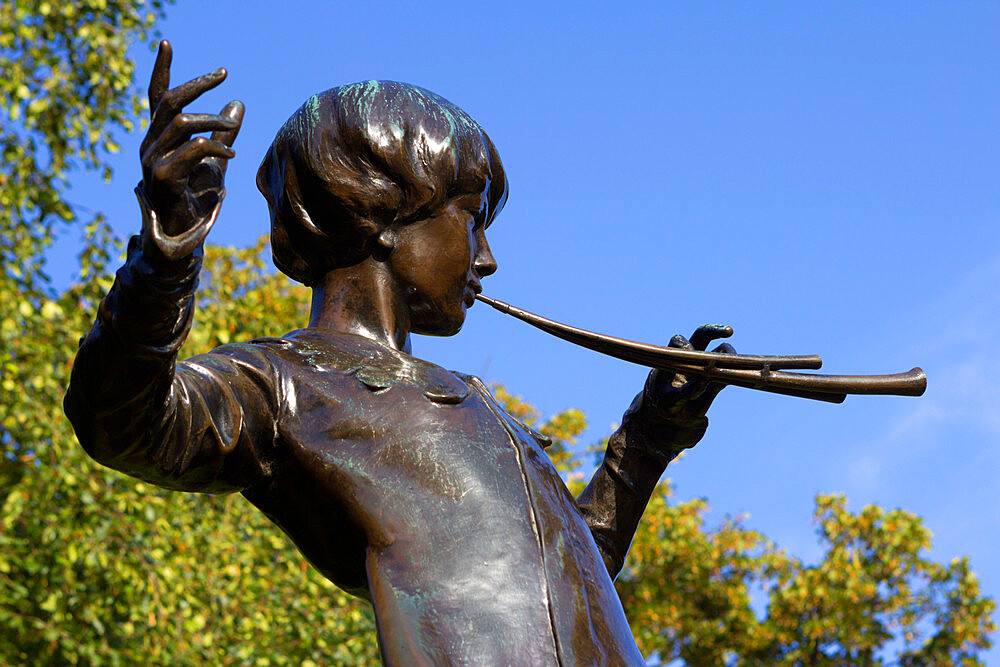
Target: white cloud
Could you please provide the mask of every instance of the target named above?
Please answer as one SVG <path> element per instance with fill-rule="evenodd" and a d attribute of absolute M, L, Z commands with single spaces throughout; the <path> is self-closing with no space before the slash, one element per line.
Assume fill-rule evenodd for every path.
<path fill-rule="evenodd" d="M 889 436 L 894 439 L 905 438 L 910 439 L 926 437 L 955 422 L 960 422 L 964 428 L 977 428 L 991 435 L 1000 435 L 1000 361 L 990 355 L 977 355 L 963 360 L 948 358 L 934 361 L 935 373 L 930 377 L 928 394 L 920 400 L 914 402 L 912 408 L 901 416 L 893 426 Z"/>
<path fill-rule="evenodd" d="M 912 348 L 928 372 L 928 391 L 922 399 L 913 402 L 908 412 L 904 413 L 893 426 L 890 435 L 891 439 L 927 437 L 958 423 L 964 428 L 978 429 L 989 436 L 1000 436 L 1000 254 L 993 261 L 971 270 L 957 278 L 945 297 L 929 305 L 916 332 L 922 340 Z"/>

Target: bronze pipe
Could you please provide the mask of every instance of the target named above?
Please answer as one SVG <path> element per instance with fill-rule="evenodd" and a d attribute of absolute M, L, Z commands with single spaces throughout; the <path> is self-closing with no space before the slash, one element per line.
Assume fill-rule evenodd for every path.
<path fill-rule="evenodd" d="M 926 375 L 919 367 L 905 373 L 887 375 L 828 375 L 784 372 L 780 369 L 820 369 L 823 360 L 816 355 L 781 356 L 730 355 L 658 346 L 626 340 L 565 325 L 479 294 L 476 298 L 498 310 L 574 344 L 636 364 L 701 377 L 726 384 L 823 401 L 840 403 L 850 394 L 903 395 L 920 396 L 926 388 Z"/>

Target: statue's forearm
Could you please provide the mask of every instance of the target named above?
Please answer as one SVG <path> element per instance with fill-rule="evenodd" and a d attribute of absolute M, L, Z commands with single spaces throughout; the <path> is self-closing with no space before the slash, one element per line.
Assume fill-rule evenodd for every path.
<path fill-rule="evenodd" d="M 685 447 L 672 447 L 673 442 L 684 442 L 685 428 L 677 426 L 665 419 L 658 419 L 643 407 L 641 394 L 625 414 L 620 428 L 611 436 L 601 465 L 577 501 L 604 559 L 610 576 L 614 579 L 621 570 L 629 547 L 647 504 L 668 463 Z"/>
<path fill-rule="evenodd" d="M 244 489 L 267 476 L 275 456 L 274 441 L 281 401 L 280 381 L 267 353 L 255 345 L 231 345 L 178 363 L 177 356 L 191 323 L 201 255 L 200 245 L 174 260 L 168 259 L 144 230 L 144 237 L 131 239 L 127 263 L 118 272 L 114 286 L 101 304 L 95 324 L 81 342 L 64 406 L 82 445 L 98 462 L 126 473 L 171 489 L 219 493 Z"/>
<path fill-rule="evenodd" d="M 201 263 L 200 250 L 181 262 L 166 262 L 151 249 L 143 250 L 139 237 L 130 240 L 127 263 L 118 271 L 114 285 L 101 303 L 95 324 L 81 341 L 64 405 L 81 442 L 92 456 L 109 465 L 135 445 L 154 425 L 169 397 L 177 352 L 184 340 L 192 317 L 194 292 Z"/>

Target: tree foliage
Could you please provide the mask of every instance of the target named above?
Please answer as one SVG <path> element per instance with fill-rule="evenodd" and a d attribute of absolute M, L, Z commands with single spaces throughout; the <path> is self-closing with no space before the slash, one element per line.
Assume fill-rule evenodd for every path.
<path fill-rule="evenodd" d="M 100 467 L 82 453 L 60 408 L 78 338 L 89 326 L 119 253 L 98 219 L 81 220 L 65 198 L 65 176 L 72 167 L 102 167 L 115 130 L 130 129 L 137 103 L 124 47 L 150 29 L 160 4 L 111 0 L 64 4 L 16 0 L 0 5 L 1 137 L 4 159 L 0 172 L 0 422 L 0 663 L 370 664 L 378 659 L 371 609 L 338 590 L 310 567 L 277 529 L 240 497 L 169 493 Z M 977 654 L 989 646 L 994 602 L 983 596 L 966 559 L 941 564 L 928 559 L 929 532 L 913 514 L 870 506 L 852 514 L 841 496 L 819 496 L 815 515 L 824 557 L 816 564 L 802 563 L 735 518 L 706 529 L 704 500 L 673 502 L 664 482 L 651 502 L 617 586 L 643 653 L 689 664 L 979 664 Z M 245 250 L 209 248 L 194 328 L 182 354 L 190 355 L 226 342 L 280 334 L 306 320 L 306 291 L 268 270 L 264 242 Z M 556 439 L 551 454 L 575 491 L 583 485 L 585 466 L 573 447 L 586 422 L 574 409 L 543 421 L 530 405 L 498 387 L 497 394 L 514 414 Z M 63 219 L 88 227 L 77 283 L 58 294 L 48 288 L 41 270 L 54 225 Z"/>
<path fill-rule="evenodd" d="M 0 380 L 0 483 L 21 475 L 23 459 L 42 449 L 51 434 L 46 423 L 60 420 L 58 402 L 51 401 L 64 377 L 54 365 L 61 356 L 50 356 L 47 337 L 63 335 L 76 339 L 75 322 L 66 319 L 63 307 L 86 293 L 92 299 L 103 286 L 91 279 L 100 274 L 114 246 L 101 215 L 71 204 L 66 197 L 68 173 L 79 168 L 101 169 L 110 177 L 106 157 L 117 149 L 114 133 L 133 130 L 141 102 L 133 76 L 134 65 L 125 53 L 131 43 L 144 40 L 163 8 L 160 0 L 93 0 L 59 4 L 42 0 L 6 0 L 0 4 L 0 156 L 0 361 L 3 365 Z M 43 270 L 46 252 L 60 224 L 77 233 L 83 231 L 87 241 L 81 255 L 81 285 L 60 299 L 54 298 Z"/>
<path fill-rule="evenodd" d="M 119 149 L 113 138 L 118 131 L 133 131 L 141 101 L 133 77 L 134 65 L 125 52 L 132 42 L 145 40 L 157 17 L 162 14 L 162 0 L 87 0 L 76 2 L 51 2 L 44 0 L 6 0 L 0 6 L 0 135 L 0 259 L 4 262 L 0 278 L 32 292 L 39 285 L 44 248 L 51 242 L 55 223 L 77 221 L 80 209 L 73 207 L 65 197 L 67 173 L 76 168 L 102 169 L 106 178 L 111 176 L 105 157 Z"/>
<path fill-rule="evenodd" d="M 669 488 L 648 509 L 624 572 L 616 584 L 643 652 L 682 660 L 687 664 L 850 665 L 975 665 L 980 651 L 989 648 L 994 602 L 982 596 L 967 559 L 957 558 L 945 565 L 929 560 L 930 533 L 912 513 L 869 505 L 856 514 L 848 511 L 844 496 L 818 495 L 814 515 L 824 555 L 820 562 L 810 565 L 778 549 L 774 544 L 739 521 L 728 521 L 712 531 L 703 528 L 704 500 L 669 504 Z M 751 604 L 756 591 L 767 603 Z"/>

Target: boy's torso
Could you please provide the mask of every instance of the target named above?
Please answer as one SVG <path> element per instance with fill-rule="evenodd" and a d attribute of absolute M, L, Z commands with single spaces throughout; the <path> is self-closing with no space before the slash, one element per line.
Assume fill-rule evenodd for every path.
<path fill-rule="evenodd" d="M 386 662 L 408 664 L 445 656 L 454 664 L 509 662 L 518 664 L 641 661 L 600 553 L 573 499 L 542 448 L 544 439 L 505 413 L 478 380 L 453 373 L 354 336 L 319 330 L 302 330 L 281 339 L 263 339 L 253 344 L 267 351 L 278 372 L 285 407 L 276 438 L 287 456 L 266 483 L 247 490 L 245 495 L 291 536 L 306 557 L 334 583 L 373 600 Z"/>

